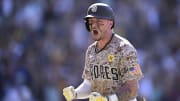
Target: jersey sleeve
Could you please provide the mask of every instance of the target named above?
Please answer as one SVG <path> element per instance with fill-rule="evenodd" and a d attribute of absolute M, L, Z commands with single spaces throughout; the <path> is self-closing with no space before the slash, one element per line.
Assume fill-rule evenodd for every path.
<path fill-rule="evenodd" d="M 91 79 L 91 75 L 90 64 L 89 59 L 90 49 L 88 48 L 86 52 L 85 59 L 85 64 L 82 76 L 83 80 L 84 79 L 90 80 Z"/>
<path fill-rule="evenodd" d="M 139 80 L 143 77 L 143 73 L 142 72 L 139 63 L 138 65 L 137 57 L 137 53 L 134 47 L 129 46 L 125 46 L 122 52 L 123 56 L 122 54 L 122 57 L 119 62 L 120 72 L 120 76 L 122 77 L 120 77 L 123 83 L 124 82 L 130 80 L 135 80 L 133 79 Z"/>

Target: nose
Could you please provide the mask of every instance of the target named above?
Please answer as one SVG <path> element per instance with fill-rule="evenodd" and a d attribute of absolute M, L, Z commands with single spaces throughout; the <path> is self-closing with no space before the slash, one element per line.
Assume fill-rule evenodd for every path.
<path fill-rule="evenodd" d="M 91 29 L 93 29 L 97 27 L 97 23 L 92 23 L 91 25 Z"/>

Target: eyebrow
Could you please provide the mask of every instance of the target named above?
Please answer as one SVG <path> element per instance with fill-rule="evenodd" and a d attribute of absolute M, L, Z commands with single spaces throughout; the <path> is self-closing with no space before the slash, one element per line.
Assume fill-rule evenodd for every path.
<path fill-rule="evenodd" d="M 100 18 L 98 21 L 99 22 L 103 22 Z"/>

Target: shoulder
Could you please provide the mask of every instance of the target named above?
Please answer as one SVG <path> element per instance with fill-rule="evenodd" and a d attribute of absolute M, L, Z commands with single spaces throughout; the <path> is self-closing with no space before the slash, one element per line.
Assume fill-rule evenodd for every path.
<path fill-rule="evenodd" d="M 113 44 L 116 44 L 117 48 L 122 52 L 125 54 L 127 54 L 132 52 L 136 53 L 136 50 L 134 46 L 125 38 L 116 34 L 115 33 L 114 37 L 115 35 Z"/>
<path fill-rule="evenodd" d="M 97 42 L 95 42 L 90 45 L 88 47 L 86 51 L 86 54 L 89 54 L 95 49 L 96 45 Z"/>
<path fill-rule="evenodd" d="M 95 48 L 96 46 L 97 41 L 94 42 L 88 46 L 88 49 Z"/>
<path fill-rule="evenodd" d="M 132 47 L 134 47 L 127 39 L 119 35 L 115 34 L 114 37 L 115 35 L 115 40 L 113 41 L 117 41 L 116 42 L 120 44 L 118 45 L 122 45 L 120 46 L 125 45 Z"/>

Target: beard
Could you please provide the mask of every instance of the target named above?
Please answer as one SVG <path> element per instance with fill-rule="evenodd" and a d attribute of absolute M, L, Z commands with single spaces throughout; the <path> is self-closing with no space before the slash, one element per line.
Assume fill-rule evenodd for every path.
<path fill-rule="evenodd" d="M 100 41 L 102 38 L 102 33 L 100 31 L 96 30 L 93 30 L 91 31 L 92 35 L 92 39 L 95 41 Z"/>

